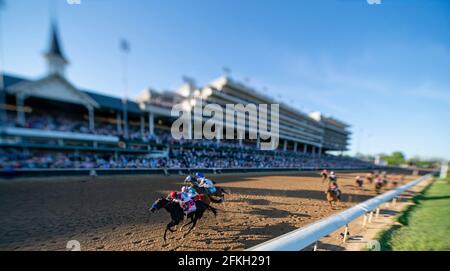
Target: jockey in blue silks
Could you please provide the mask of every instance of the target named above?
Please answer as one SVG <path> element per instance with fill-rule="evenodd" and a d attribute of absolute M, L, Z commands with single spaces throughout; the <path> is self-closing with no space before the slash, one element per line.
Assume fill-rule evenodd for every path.
<path fill-rule="evenodd" d="M 214 187 L 215 182 L 211 180 L 206 178 L 203 173 L 197 173 L 199 172 L 195 173 L 195 177 L 198 181 L 199 188 L 200 187 L 202 187 L 206 189 L 209 193 L 209 194 L 213 194 L 216 193 L 217 190 L 215 186 Z"/>

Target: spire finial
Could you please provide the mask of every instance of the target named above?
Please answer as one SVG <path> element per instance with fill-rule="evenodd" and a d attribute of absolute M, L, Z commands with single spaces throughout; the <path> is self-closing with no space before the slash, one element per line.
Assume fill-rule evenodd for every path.
<path fill-rule="evenodd" d="M 66 60 L 62 51 L 59 38 L 58 27 L 56 21 L 52 20 L 51 25 L 51 34 L 50 47 L 48 53 L 48 54 L 52 54 L 65 60 Z"/>

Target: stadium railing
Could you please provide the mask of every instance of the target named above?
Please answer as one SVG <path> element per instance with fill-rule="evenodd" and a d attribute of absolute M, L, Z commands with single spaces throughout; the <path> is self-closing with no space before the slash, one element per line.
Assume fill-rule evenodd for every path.
<path fill-rule="evenodd" d="M 314 244 L 322 238 L 346 226 L 351 222 L 360 217 L 369 213 L 371 213 L 381 205 L 395 198 L 405 191 L 418 184 L 431 178 L 432 178 L 433 174 L 427 174 L 407 184 L 385 193 L 339 213 L 323 219 L 299 229 L 288 233 L 263 243 L 247 249 L 249 251 L 300 251 Z"/>
<path fill-rule="evenodd" d="M 119 138 L 115 136 L 100 135 L 79 133 L 72 132 L 52 131 L 42 130 L 38 129 L 20 128 L 12 127 L 8 127 L 4 129 L 3 133 L 7 135 L 15 136 L 28 137 L 40 138 L 57 139 L 63 139 L 85 141 L 93 141 L 104 142 L 115 143 L 119 142 Z"/>
<path fill-rule="evenodd" d="M 310 172 L 325 169 L 322 167 L 298 167 L 294 168 L 109 168 L 53 168 L 48 169 L 46 168 L 20 169 L 0 170 L 0 178 L 32 177 L 68 176 L 89 176 L 92 170 L 94 170 L 96 174 L 95 175 L 103 176 L 110 175 L 178 175 L 189 174 L 195 172 L 203 172 L 209 174 L 236 173 L 254 173 L 259 172 L 263 173 L 278 172 Z M 358 171 L 381 170 L 387 170 L 384 168 L 339 167 L 335 167 L 333 168 L 327 168 L 328 170 L 345 171 Z M 391 168 L 388 170 L 408 174 L 413 171 L 409 169 L 395 169 Z"/>

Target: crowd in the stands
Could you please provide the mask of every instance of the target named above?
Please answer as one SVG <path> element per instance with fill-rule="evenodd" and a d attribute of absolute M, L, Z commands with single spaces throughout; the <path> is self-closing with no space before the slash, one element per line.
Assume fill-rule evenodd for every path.
<path fill-rule="evenodd" d="M 119 130 L 116 124 L 101 122 L 96 122 L 94 126 L 94 130 L 90 129 L 88 120 L 84 120 L 65 114 L 44 114 L 40 113 L 26 114 L 25 122 L 23 125 L 17 121 L 17 115 L 9 113 L 7 116 L 7 125 L 11 127 L 30 128 L 51 131 L 67 132 L 91 134 L 119 136 L 123 136 L 124 132 L 123 126 Z M 147 141 L 151 139 L 148 134 L 148 130 L 141 133 L 140 127 L 135 125 L 129 125 L 128 129 L 129 139 L 134 140 L 143 140 Z"/>
<path fill-rule="evenodd" d="M 308 154 L 274 151 L 276 152 L 250 151 L 242 151 L 238 152 L 231 149 L 220 149 L 215 150 L 209 149 L 196 150 L 184 148 L 182 149 L 174 149 L 169 152 L 167 157 L 152 157 L 149 155 L 120 155 L 82 152 L 77 153 L 42 151 L 24 151 L 9 148 L 7 149 L 0 149 L 0 168 L 9 170 L 20 169 L 34 169 L 83 168 L 87 169 L 98 168 L 104 169 L 117 168 L 167 168 L 171 169 L 186 168 L 296 168 L 309 167 L 320 168 L 324 167 L 347 168 L 368 168 L 370 164 L 352 158 L 327 155 L 323 155 L 319 157 Z"/>
<path fill-rule="evenodd" d="M 15 149 L 0 150 L 0 168 L 7 169 L 74 169 L 78 168 L 83 169 L 101 168 L 105 169 L 114 168 L 157 168 L 164 167 L 164 159 L 152 158 L 146 156 L 130 155 L 120 155 L 116 156 L 109 154 L 89 153 L 83 152 L 78 154 L 62 152 L 39 151 L 25 152 Z"/>
<path fill-rule="evenodd" d="M 123 125 L 118 129 L 117 124 L 101 122 L 95 122 L 94 131 L 90 130 L 87 120 L 80 120 L 69 115 L 65 114 L 46 114 L 35 113 L 31 114 L 27 114 L 24 125 L 17 122 L 17 117 L 13 114 L 7 114 L 7 125 L 16 127 L 38 129 L 50 131 L 85 133 L 94 133 L 98 135 L 109 135 L 124 138 L 124 129 Z M 150 135 L 146 126 L 142 131 L 139 125 L 130 125 L 128 127 L 128 140 L 151 142 L 159 144 L 202 146 L 207 147 L 216 145 L 216 141 L 204 140 L 175 140 L 169 131 L 156 129 L 154 131 L 154 135 Z M 226 142 L 222 141 L 220 145 L 225 146 L 235 147 L 239 142 Z M 254 148 L 254 146 L 242 145 L 241 148 Z"/>
<path fill-rule="evenodd" d="M 185 168 L 298 168 L 307 167 L 322 168 L 326 167 L 343 168 L 368 168 L 370 164 L 356 159 L 322 154 L 321 156 L 291 151 L 260 151 L 254 142 L 239 144 L 238 140 L 230 141 L 222 141 L 218 144 L 215 140 L 175 140 L 169 131 L 156 129 L 154 135 L 150 136 L 146 128 L 142 134 L 140 126 L 129 125 L 129 139 L 161 144 L 168 150 L 166 157 L 153 157 L 149 155 L 136 154 L 132 155 L 116 154 L 109 152 L 91 152 L 49 151 L 30 149 L 25 152 L 21 149 L 7 148 L 0 149 L 0 169 L 6 170 L 23 169 L 53 169 L 62 168 L 66 169 L 79 168 L 93 169 L 98 168 L 166 168 L 170 169 Z M 48 130 L 70 132 L 91 133 L 87 120 L 78 120 L 67 115 L 39 114 L 27 114 L 25 125 L 18 125 L 15 116 L 8 114 L 8 125 L 31 128 Z M 120 136 L 122 135 L 116 124 L 95 123 L 95 134 Z"/>

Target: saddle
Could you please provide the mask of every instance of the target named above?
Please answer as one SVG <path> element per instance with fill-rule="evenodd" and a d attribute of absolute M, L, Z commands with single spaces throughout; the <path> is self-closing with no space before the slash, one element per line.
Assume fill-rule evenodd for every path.
<path fill-rule="evenodd" d="M 193 199 L 188 201 L 183 204 L 183 212 L 184 210 L 185 214 L 188 214 L 192 212 L 196 211 L 197 207 L 196 209 L 196 204 L 195 199 L 194 201 Z"/>

